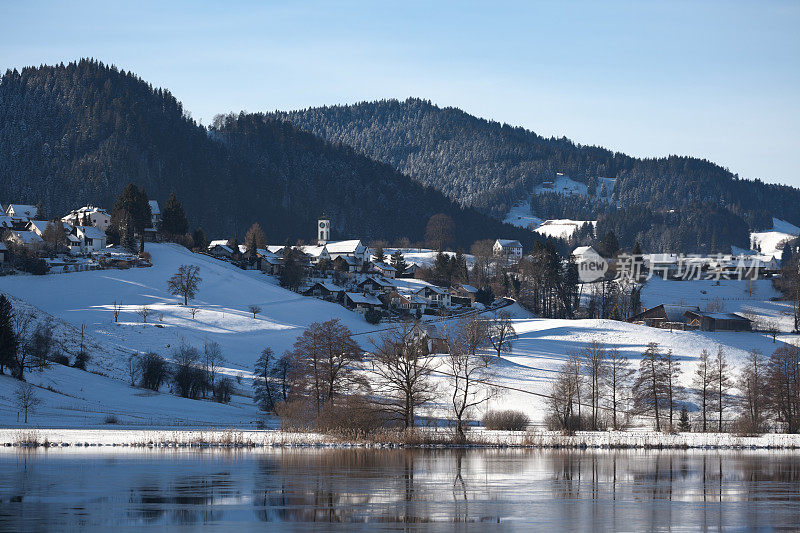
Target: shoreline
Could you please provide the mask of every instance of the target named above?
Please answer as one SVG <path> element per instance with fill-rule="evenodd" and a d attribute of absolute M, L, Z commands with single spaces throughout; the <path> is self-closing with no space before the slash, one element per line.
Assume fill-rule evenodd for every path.
<path fill-rule="evenodd" d="M 800 450 L 800 434 L 766 434 L 754 437 L 748 437 L 722 433 L 688 433 L 668 434 L 651 431 L 609 432 L 579 432 L 569 435 L 548 431 L 526 431 L 522 432 L 479 430 L 468 430 L 466 443 L 455 442 L 451 431 L 420 428 L 412 435 L 400 433 L 387 433 L 360 439 L 344 438 L 318 433 L 286 432 L 279 430 L 217 429 L 200 430 L 122 429 L 94 429 L 0 428 L 0 448 L 125 447 L 152 448 L 348 448 L 377 449 L 383 448 L 438 449 L 515 448 L 524 449 L 725 449 Z"/>

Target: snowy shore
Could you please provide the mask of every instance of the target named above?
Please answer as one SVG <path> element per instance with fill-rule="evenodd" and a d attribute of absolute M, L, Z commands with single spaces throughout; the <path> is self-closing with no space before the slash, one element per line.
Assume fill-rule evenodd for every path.
<path fill-rule="evenodd" d="M 87 429 L 38 429 L 0 429 L 0 447 L 27 446 L 62 447 L 66 446 L 201 447 L 456 447 L 450 443 L 452 434 L 446 431 L 420 430 L 411 444 L 402 442 L 402 437 L 392 433 L 385 438 L 374 438 L 364 441 L 350 441 L 316 433 L 299 433 L 274 430 L 251 430 L 225 429 L 172 431 L 167 430 Z M 517 432 L 474 430 L 467 432 L 467 447 L 583 448 L 691 448 L 714 449 L 800 449 L 800 434 L 767 434 L 755 437 L 746 437 L 720 433 L 690 433 L 668 434 L 646 431 L 616 432 L 579 432 L 574 435 L 564 435 L 558 432 L 540 431 Z"/>

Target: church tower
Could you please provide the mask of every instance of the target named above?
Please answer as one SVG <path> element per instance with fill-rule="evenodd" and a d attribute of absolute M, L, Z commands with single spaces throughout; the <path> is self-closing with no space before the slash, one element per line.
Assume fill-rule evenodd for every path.
<path fill-rule="evenodd" d="M 319 245 L 323 245 L 327 243 L 330 239 L 330 221 L 328 217 L 324 215 L 318 220 L 317 230 L 318 232 L 318 239 Z"/>

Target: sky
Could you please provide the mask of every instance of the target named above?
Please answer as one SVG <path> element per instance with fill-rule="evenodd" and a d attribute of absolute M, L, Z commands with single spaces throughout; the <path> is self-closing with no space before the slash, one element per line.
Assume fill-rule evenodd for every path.
<path fill-rule="evenodd" d="M 289 2 L 111 2 L 26 2 L 0 2 L 0 66 L 2 70 L 92 57 L 134 72 L 153 85 L 169 89 L 197 119 L 208 125 L 215 114 L 233 111 L 275 111 L 389 98 L 421 97 L 440 105 L 458 107 L 477 116 L 524 127 L 546 136 L 566 136 L 582 144 L 600 145 L 636 156 L 688 155 L 706 158 L 743 177 L 800 186 L 800 1 L 656 1 L 452 2 L 383 1 Z"/>

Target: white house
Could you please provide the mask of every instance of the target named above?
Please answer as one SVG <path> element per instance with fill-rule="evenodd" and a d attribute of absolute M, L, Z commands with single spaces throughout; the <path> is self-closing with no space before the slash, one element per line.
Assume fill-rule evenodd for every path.
<path fill-rule="evenodd" d="M 41 246 L 44 241 L 38 234 L 32 231 L 22 231 L 14 230 L 7 233 L 6 241 L 19 245 L 35 249 Z"/>
<path fill-rule="evenodd" d="M 60 220 L 74 226 L 95 226 L 105 232 L 110 227 L 111 217 L 107 211 L 98 207 L 88 205 L 72 211 Z"/>
<path fill-rule="evenodd" d="M 451 295 L 448 289 L 447 289 L 433 285 L 426 285 L 413 292 L 417 295 L 428 301 L 428 307 L 443 307 L 447 308 L 451 306 Z"/>
<path fill-rule="evenodd" d="M 330 255 L 330 259 L 333 260 L 341 256 L 345 256 L 354 257 L 358 262 L 362 264 L 368 260 L 371 254 L 369 248 L 363 244 L 360 240 L 347 240 L 343 241 L 329 242 L 325 244 L 327 251 Z"/>
<path fill-rule="evenodd" d="M 377 273 L 387 278 L 394 279 L 397 273 L 397 269 L 391 265 L 383 262 L 374 262 L 372 265 L 372 270 Z"/>
<path fill-rule="evenodd" d="M 522 244 L 518 240 L 502 239 L 497 239 L 494 244 L 493 249 L 495 255 L 504 258 L 509 262 L 517 262 L 522 258 L 523 252 Z"/>
<path fill-rule="evenodd" d="M 327 246 L 323 244 L 324 245 L 312 245 L 300 246 L 296 247 L 310 259 L 312 263 L 316 264 L 321 260 L 330 260 L 331 258 L 330 254 L 327 249 Z"/>
<path fill-rule="evenodd" d="M 32 205 L 18 204 L 9 204 L 6 210 L 6 214 L 16 222 L 26 222 L 31 219 L 36 219 L 38 215 L 38 208 Z"/>
<path fill-rule="evenodd" d="M 33 232 L 37 233 L 40 237 L 44 237 L 45 231 L 48 225 L 53 223 L 52 221 L 30 220 L 28 224 L 26 229 Z M 72 232 L 74 226 L 62 221 L 58 223 L 60 223 L 63 225 L 64 231 L 68 234 Z"/>
<path fill-rule="evenodd" d="M 105 232 L 94 226 L 76 226 L 74 229 L 76 237 L 80 240 L 82 252 L 90 252 L 101 251 L 105 249 L 107 244 L 107 238 Z"/>
<path fill-rule="evenodd" d="M 151 227 L 155 229 L 160 229 L 161 221 L 161 213 L 159 205 L 157 201 L 153 200 L 149 200 L 149 203 L 151 211 Z"/>

